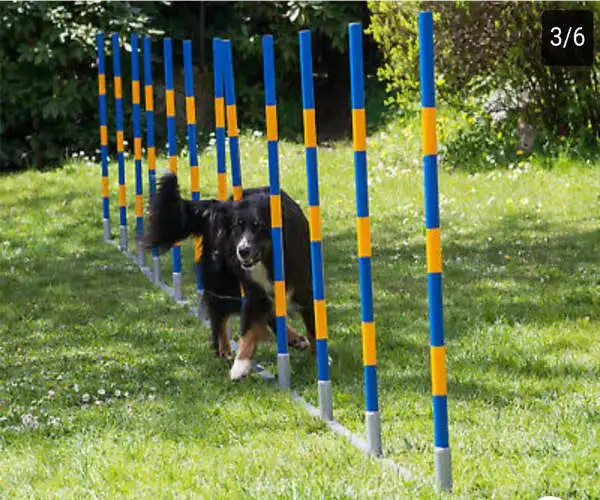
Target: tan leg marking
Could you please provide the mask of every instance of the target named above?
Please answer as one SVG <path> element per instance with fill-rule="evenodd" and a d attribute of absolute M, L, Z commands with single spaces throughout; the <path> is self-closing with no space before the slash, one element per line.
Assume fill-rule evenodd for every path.
<path fill-rule="evenodd" d="M 227 324 L 228 318 L 225 318 L 222 322 L 219 328 L 219 339 L 218 337 L 219 345 L 219 356 L 229 361 L 233 360 L 234 355 L 231 347 L 227 331 Z"/>
<path fill-rule="evenodd" d="M 230 378 L 233 380 L 238 380 L 250 374 L 252 367 L 252 359 L 256 350 L 256 346 L 259 340 L 264 340 L 268 337 L 267 324 L 265 323 L 259 323 L 251 326 L 244 336 L 240 339 L 237 356 L 231 369 L 230 374 Z"/>

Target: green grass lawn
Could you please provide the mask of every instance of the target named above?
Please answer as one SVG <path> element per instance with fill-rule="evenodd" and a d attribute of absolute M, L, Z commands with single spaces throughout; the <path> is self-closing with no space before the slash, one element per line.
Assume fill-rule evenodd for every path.
<path fill-rule="evenodd" d="M 176 497 L 245 498 L 434 497 L 422 179 L 416 128 L 384 127 L 369 141 L 374 285 L 384 454 L 412 471 L 417 479 L 407 482 L 376 461 L 364 456 L 258 376 L 233 385 L 227 378 L 228 367 L 211 353 L 208 331 L 149 282 L 116 248 L 102 243 L 99 165 L 72 160 L 59 170 L 0 176 L 0 492 L 9 497 Z M 600 246 L 599 219 L 600 165 L 587 167 L 563 158 L 552 171 L 522 162 L 514 168 L 472 175 L 443 167 L 440 174 L 446 332 L 448 357 L 450 434 L 456 498 L 537 498 L 547 493 L 564 498 L 600 498 Z M 347 143 L 333 143 L 319 149 L 330 341 L 336 419 L 358 434 L 364 432 L 359 299 L 355 237 L 352 151 Z M 306 185 L 303 147 L 285 142 L 281 146 L 282 186 L 306 208 Z M 248 135 L 241 140 L 244 185 L 267 184 L 265 138 Z M 316 405 L 316 368 L 311 354 L 292 352 L 293 387 L 309 401 Z M 216 195 L 213 148 L 201 155 L 203 197 Z M 190 242 L 184 247 L 184 275 L 188 298 L 195 292 Z M 117 235 L 116 164 L 111 162 L 113 234 Z M 263 344 L 257 358 L 274 371 L 275 345 Z M 182 157 L 180 170 L 187 193 L 189 171 Z M 169 273 L 170 257 L 165 255 L 163 269 Z M 133 186 L 129 183 L 129 197 L 133 209 Z M 129 219 L 133 241 L 133 210 Z"/>

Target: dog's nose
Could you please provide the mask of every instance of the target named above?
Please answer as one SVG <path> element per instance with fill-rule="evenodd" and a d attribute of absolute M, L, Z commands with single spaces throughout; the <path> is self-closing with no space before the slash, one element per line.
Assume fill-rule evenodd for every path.
<path fill-rule="evenodd" d="M 240 258 L 245 259 L 249 258 L 251 253 L 251 250 L 249 246 L 243 245 L 245 246 L 240 245 L 239 247 L 238 245 L 238 253 L 240 257 Z"/>

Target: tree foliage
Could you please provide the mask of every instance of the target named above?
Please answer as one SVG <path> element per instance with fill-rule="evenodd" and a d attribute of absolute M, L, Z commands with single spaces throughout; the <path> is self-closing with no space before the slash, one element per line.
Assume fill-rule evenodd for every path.
<path fill-rule="evenodd" d="M 40 167 L 46 162 L 61 159 L 67 151 L 83 149 L 89 151 L 97 148 L 98 138 L 97 96 L 97 71 L 95 65 L 95 38 L 98 31 L 129 33 L 135 30 L 148 29 L 149 17 L 134 4 L 122 2 L 93 2 L 56 3 L 50 2 L 11 2 L 0 4 L 0 18 L 2 22 L 0 33 L 0 62 L 1 74 L 0 97 L 1 106 L 0 129 L 2 140 L 0 150 L 0 163 L 3 169 L 17 166 L 32 165 Z"/>
<path fill-rule="evenodd" d="M 181 39 L 192 39 L 197 79 L 203 81 L 203 95 L 197 96 L 200 106 L 211 102 L 212 82 L 212 36 L 221 36 L 232 40 L 241 125 L 254 127 L 263 121 L 261 34 L 272 33 L 276 38 L 276 58 L 281 130 L 297 130 L 301 119 L 298 82 L 298 29 L 312 28 L 316 72 L 328 71 L 328 84 L 335 88 L 336 77 L 346 74 L 346 22 L 359 20 L 366 21 L 368 12 L 365 2 L 312 2 L 294 1 L 262 2 L 41 2 L 29 1 L 0 3 L 0 60 L 0 134 L 0 169 L 15 168 L 33 165 L 39 168 L 61 160 L 71 151 L 94 151 L 98 146 L 97 78 L 95 36 L 100 30 L 106 34 L 107 79 L 113 78 L 109 33 L 119 33 L 125 50 L 122 55 L 123 89 L 126 137 L 130 134 L 129 75 L 128 38 L 131 33 L 165 35 L 173 37 L 176 91 L 179 101 L 183 98 Z M 153 50 L 156 105 L 161 107 L 161 86 L 163 78 L 162 48 L 155 42 Z M 213 111 L 204 109 L 197 115 L 206 121 L 199 123 L 199 129 L 210 130 Z M 163 120 L 157 115 L 157 145 L 164 144 Z M 109 94 L 109 130 L 114 131 L 113 100 Z M 181 135 L 185 136 L 185 127 L 181 127 Z"/>

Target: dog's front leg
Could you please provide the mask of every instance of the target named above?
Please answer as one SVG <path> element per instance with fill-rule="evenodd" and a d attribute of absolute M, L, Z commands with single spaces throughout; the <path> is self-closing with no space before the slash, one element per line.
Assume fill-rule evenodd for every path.
<path fill-rule="evenodd" d="M 253 294 L 248 293 L 242 308 L 240 323 L 241 323 L 241 335 L 236 358 L 230 372 L 230 376 L 231 380 L 238 380 L 250 374 L 252 367 L 252 360 L 259 340 L 265 340 L 268 338 L 267 319 L 270 313 L 270 304 L 266 298 L 261 295 L 257 297 Z"/>
<path fill-rule="evenodd" d="M 256 347 L 259 340 L 265 340 L 267 337 L 267 332 L 266 323 L 254 323 L 241 338 L 239 344 L 236 358 L 230 372 L 231 380 L 238 380 L 250 374 L 252 370 L 252 362 Z"/>

